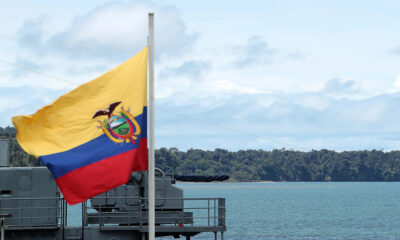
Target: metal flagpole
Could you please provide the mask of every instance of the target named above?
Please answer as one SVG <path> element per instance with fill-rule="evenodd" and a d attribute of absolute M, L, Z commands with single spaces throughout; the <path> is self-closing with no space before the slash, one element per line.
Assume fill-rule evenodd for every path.
<path fill-rule="evenodd" d="M 148 41 L 149 51 L 149 144 L 148 167 L 148 207 L 149 205 L 148 214 L 149 220 L 148 224 L 148 228 L 149 240 L 155 240 L 155 177 L 155 164 L 154 141 L 154 13 L 149 13 L 149 37 Z"/>

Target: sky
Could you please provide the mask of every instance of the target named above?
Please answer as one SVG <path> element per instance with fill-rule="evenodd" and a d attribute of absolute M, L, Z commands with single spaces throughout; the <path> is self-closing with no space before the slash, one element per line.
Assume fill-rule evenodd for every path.
<path fill-rule="evenodd" d="M 204 1 L 123 1 L 89 0 L 83 1 L 18 0 L 1 2 L 0 32 L 0 127 L 11 126 L 11 116 L 33 114 L 43 106 L 51 103 L 58 97 L 81 84 L 97 77 L 123 62 L 145 47 L 147 39 L 147 12 L 155 12 L 155 141 L 156 147 L 176 147 L 183 150 L 192 148 L 207 149 L 223 148 L 234 151 L 241 149 L 291 149 L 303 151 L 326 149 L 340 151 L 381 149 L 387 151 L 400 149 L 400 16 L 400 2 L 383 0 L 354 0 L 300 1 L 294 0 Z"/>

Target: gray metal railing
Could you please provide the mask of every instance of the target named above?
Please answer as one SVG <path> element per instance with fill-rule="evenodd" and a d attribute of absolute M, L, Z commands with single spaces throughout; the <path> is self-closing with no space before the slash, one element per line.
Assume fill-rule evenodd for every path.
<path fill-rule="evenodd" d="M 156 207 L 156 224 L 165 227 L 220 227 L 225 228 L 225 198 L 156 198 L 156 202 L 164 203 Z M 4 225 L 6 229 L 19 228 L 64 228 L 68 223 L 67 205 L 65 201 L 62 197 L 52 198 L 0 198 L 0 212 L 4 219 Z M 104 205 L 92 205 L 90 201 L 82 203 L 82 228 L 89 225 L 110 226 L 133 226 L 146 227 L 148 222 L 147 207 L 147 199 L 134 197 L 104 197 Z M 98 200 L 102 197 L 96 197 Z"/>
<path fill-rule="evenodd" d="M 225 198 L 156 198 L 156 203 L 159 201 L 165 203 L 160 206 L 156 206 L 156 223 L 165 226 L 175 226 L 182 227 L 186 226 L 207 227 L 225 227 Z M 114 204 L 99 206 L 91 206 L 89 201 L 83 205 L 84 210 L 83 214 L 86 224 L 97 224 L 101 226 L 116 224 L 147 226 L 147 199 L 141 198 L 136 205 L 125 205 L 121 207 L 121 205 Z M 129 197 L 98 197 L 104 202 L 108 201 L 114 203 L 122 200 L 129 201 Z M 181 204 L 169 204 L 169 203 L 179 202 Z"/>
<path fill-rule="evenodd" d="M 47 197 L 41 198 L 10 198 L 0 198 L 0 214 L 2 215 L 5 228 L 58 228 L 60 225 L 65 223 L 64 215 L 65 201 L 61 198 Z"/>

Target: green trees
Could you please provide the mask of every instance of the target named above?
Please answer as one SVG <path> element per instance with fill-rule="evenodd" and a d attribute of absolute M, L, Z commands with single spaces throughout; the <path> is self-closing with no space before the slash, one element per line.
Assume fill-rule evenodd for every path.
<path fill-rule="evenodd" d="M 376 150 L 368 151 L 353 151 L 337 152 L 324 149 L 318 151 L 302 152 L 283 149 L 270 151 L 256 150 L 242 150 L 235 152 L 219 149 L 213 151 L 209 151 L 194 149 L 190 149 L 186 152 L 175 149 L 164 149 L 156 150 L 156 153 L 156 165 L 166 170 L 181 174 L 227 174 L 231 176 L 231 179 L 239 181 L 257 181 L 261 180 L 268 181 L 400 181 L 400 151 L 385 152 Z M 157 156 L 161 151 L 165 155 L 169 151 L 173 152 L 175 157 L 170 163 Z"/>
<path fill-rule="evenodd" d="M 23 150 L 18 143 L 16 139 L 16 129 L 11 127 L 1 128 L 0 126 L 0 138 L 7 138 L 9 141 L 9 152 L 10 166 L 39 166 L 41 165 L 40 161 L 36 158 L 24 152 Z"/>
<path fill-rule="evenodd" d="M 186 151 L 180 151 L 176 148 L 161 148 L 156 151 L 156 166 L 170 173 L 202 175 L 216 175 L 229 174 L 233 180 L 242 181 L 353 181 L 400 181 L 400 151 L 384 152 L 379 150 L 365 151 L 353 151 L 337 152 L 324 149 L 317 151 L 302 152 L 283 149 L 276 149 L 271 151 L 257 150 L 242 150 L 234 152 L 223 149 L 208 150 L 190 149 Z M 10 166 L 37 166 L 41 164 L 39 160 L 25 153 L 21 148 L 15 138 L 16 132 L 13 127 L 0 128 L 0 138 L 9 138 L 10 148 Z"/>

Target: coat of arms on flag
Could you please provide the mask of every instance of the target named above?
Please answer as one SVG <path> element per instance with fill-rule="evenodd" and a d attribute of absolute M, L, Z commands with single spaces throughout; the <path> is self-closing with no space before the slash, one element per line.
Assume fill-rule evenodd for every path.
<path fill-rule="evenodd" d="M 119 143 L 123 143 L 125 140 L 128 144 L 130 142 L 135 143 L 135 139 L 136 141 L 141 132 L 141 129 L 139 124 L 129 112 L 129 108 L 128 111 L 121 107 L 120 115 L 113 114 L 114 110 L 121 102 L 114 102 L 109 105 L 108 109 L 104 110 L 100 110 L 96 112 L 92 118 L 97 118 L 97 117 L 106 115 L 109 119 L 104 119 L 103 122 L 99 121 L 100 127 L 107 136 L 113 141 Z"/>

